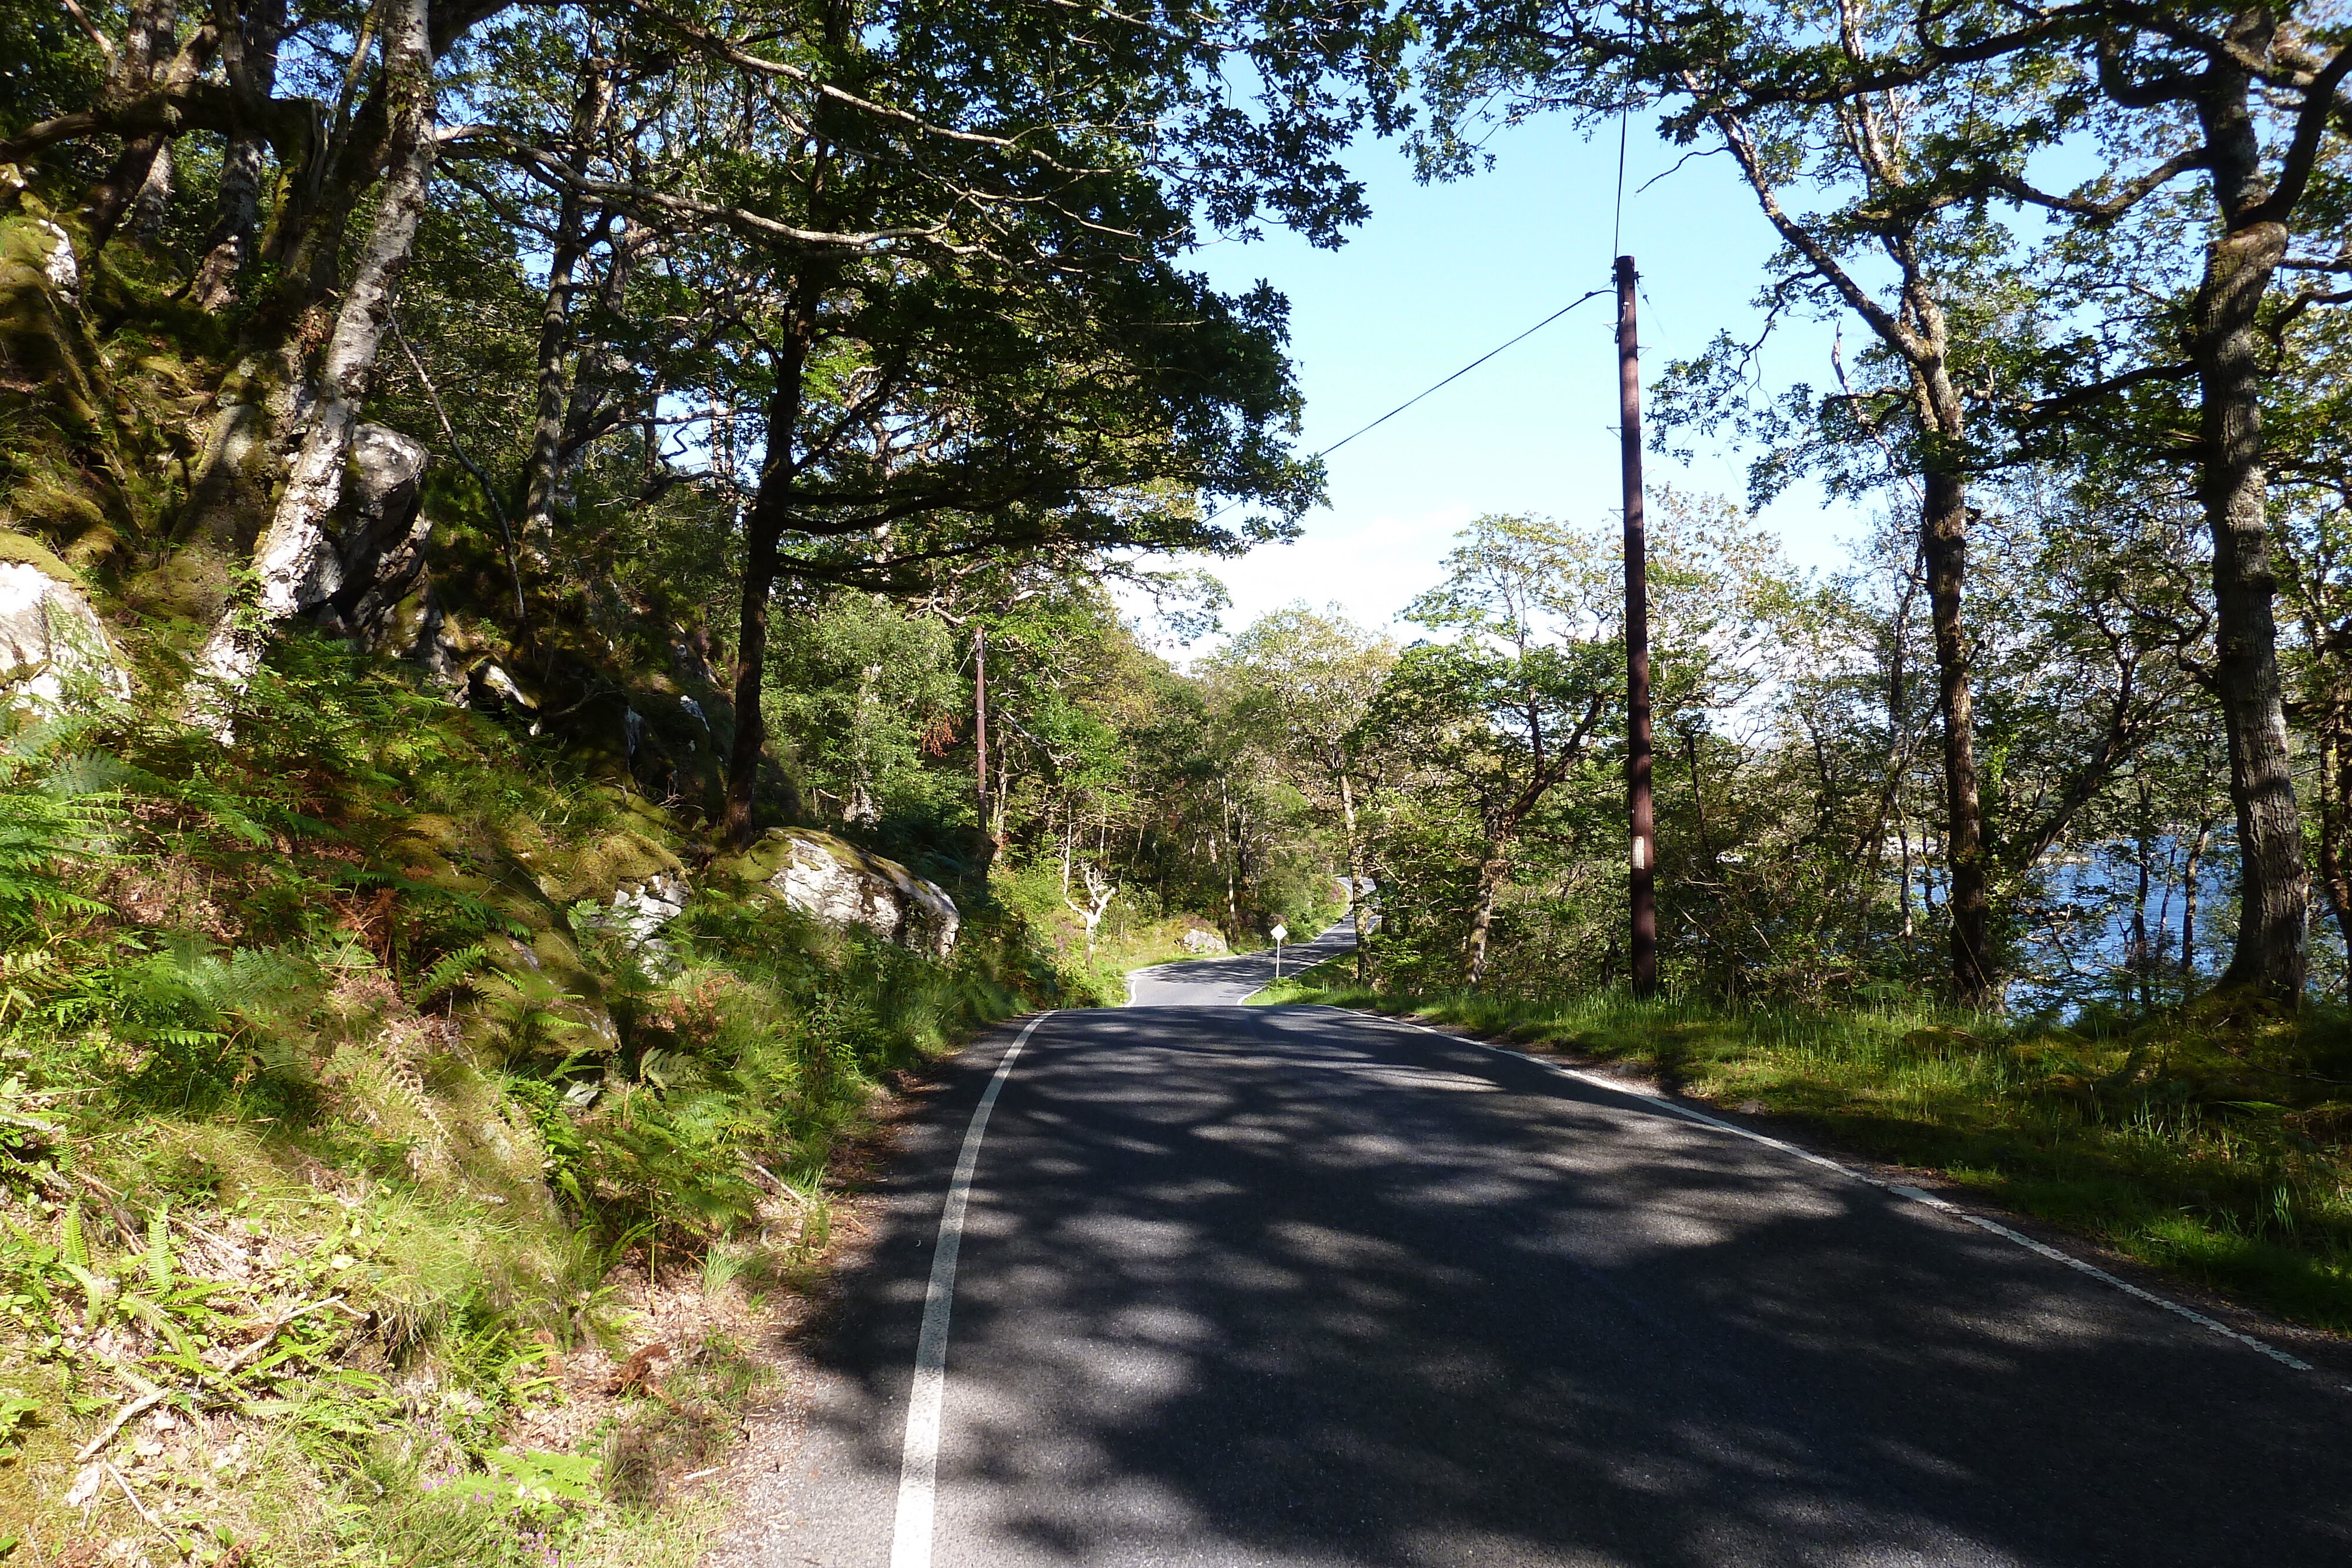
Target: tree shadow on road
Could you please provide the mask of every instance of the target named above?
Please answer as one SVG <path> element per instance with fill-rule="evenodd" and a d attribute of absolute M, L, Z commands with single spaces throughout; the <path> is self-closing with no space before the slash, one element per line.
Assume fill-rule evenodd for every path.
<path fill-rule="evenodd" d="M 2352 1470 L 2340 1398 L 2305 1378 L 1979 1232 L 1919 1215 L 1876 1189 L 1661 1115 L 1466 1042 L 1380 1030 L 1321 1009 L 1125 1010 L 1038 1032 L 992 1122 L 955 1304 L 940 1526 L 958 1562 L 1305 1563 L 1727 1563 L 2341 1564 L 2352 1561 Z M 911 1344 L 956 1120 L 907 1164 L 891 1231 L 854 1279 L 821 1357 L 864 1390 L 847 1421 L 875 1472 L 895 1478 Z"/>

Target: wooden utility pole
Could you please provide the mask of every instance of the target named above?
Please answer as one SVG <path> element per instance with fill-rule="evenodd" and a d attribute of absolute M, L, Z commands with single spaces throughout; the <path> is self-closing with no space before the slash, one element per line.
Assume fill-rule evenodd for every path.
<path fill-rule="evenodd" d="M 990 783 L 987 721 L 986 642 L 985 625 L 974 621 L 974 636 L 976 778 L 976 795 L 979 830 L 982 837 L 992 844 L 992 805 Z"/>
<path fill-rule="evenodd" d="M 1640 382 L 1633 257 L 1621 255 L 1616 260 L 1624 569 L 1626 606 L 1625 636 L 1628 664 L 1628 740 L 1627 778 L 1630 839 L 1631 973 L 1634 995 L 1646 998 L 1656 992 L 1657 972 L 1654 876 L 1656 852 L 1652 770 L 1652 735 L 1645 528 L 1640 428 Z"/>

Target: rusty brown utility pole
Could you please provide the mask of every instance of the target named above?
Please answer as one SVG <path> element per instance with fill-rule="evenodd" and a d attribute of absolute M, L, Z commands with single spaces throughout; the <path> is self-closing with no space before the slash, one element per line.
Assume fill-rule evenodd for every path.
<path fill-rule="evenodd" d="M 979 830 L 983 839 L 992 840 L 987 720 L 986 655 L 986 632 L 984 624 L 974 622 L 975 717 L 977 804 Z"/>
<path fill-rule="evenodd" d="M 1626 606 L 1625 629 L 1628 676 L 1628 737 L 1627 777 L 1630 838 L 1630 951 L 1633 988 L 1637 997 L 1654 996 L 1657 984 L 1655 883 L 1656 847 L 1652 771 L 1652 733 L 1645 528 L 1640 428 L 1640 378 L 1633 257 L 1622 255 L 1616 259 L 1624 570 Z"/>

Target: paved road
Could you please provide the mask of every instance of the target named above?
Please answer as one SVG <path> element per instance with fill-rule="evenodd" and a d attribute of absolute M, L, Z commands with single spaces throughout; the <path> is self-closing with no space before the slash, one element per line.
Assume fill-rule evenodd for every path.
<path fill-rule="evenodd" d="M 795 1432 L 773 1435 L 727 1563 L 891 1564 L 909 1396 L 945 1193 L 986 1085 L 1000 1082 L 971 1178 L 949 1328 L 931 1547 L 895 1568 L 1160 1564 L 1356 1568 L 1412 1564 L 1985 1564 L 2204 1568 L 2352 1564 L 2352 1396 L 1948 1214 L 1642 1101 L 1468 1042 L 1321 1009 L 1147 1006 L 1048 1016 L 998 1080 L 1011 1031 L 970 1051 L 899 1161 L 883 1235 L 849 1290 Z"/>
<path fill-rule="evenodd" d="M 1201 1006 L 1238 1003 L 1273 980 L 1274 955 L 1271 951 L 1212 959 L 1192 960 L 1133 971 L 1130 976 L 1131 1003 L 1139 1006 Z M 1324 960 L 1353 950 L 1352 927 L 1345 922 L 1335 925 L 1312 942 L 1284 947 L 1281 960 L 1283 975 L 1290 976 Z"/>

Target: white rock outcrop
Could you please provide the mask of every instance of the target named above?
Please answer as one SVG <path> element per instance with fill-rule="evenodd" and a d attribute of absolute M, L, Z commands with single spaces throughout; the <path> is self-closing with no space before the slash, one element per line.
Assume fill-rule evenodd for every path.
<path fill-rule="evenodd" d="M 762 863 L 775 866 L 763 883 L 793 907 L 827 923 L 861 926 L 911 950 L 943 960 L 951 953 L 961 922 L 960 912 L 946 891 L 893 861 L 869 853 L 831 835 L 806 830 L 773 830 L 759 852 Z"/>
<path fill-rule="evenodd" d="M 0 560 L 0 690 L 8 705 L 28 708 L 37 716 L 48 716 L 65 709 L 130 697 L 131 685 L 92 606 L 77 588 L 26 562 Z"/>
<path fill-rule="evenodd" d="M 604 921 L 610 928 L 621 932 L 626 944 L 633 949 L 654 942 L 662 929 L 683 912 L 690 895 L 688 887 L 682 878 L 664 872 L 635 885 L 625 885 L 616 890 Z"/>
<path fill-rule="evenodd" d="M 1187 929 L 1181 940 L 1185 951 L 1196 954 L 1223 954 L 1229 951 L 1228 945 L 1223 936 L 1214 932 L 1197 928 Z"/>
<path fill-rule="evenodd" d="M 80 298 L 80 277 L 77 259 L 70 238 L 64 229 L 52 222 L 41 220 L 35 225 L 53 241 L 44 265 L 44 273 L 51 287 L 68 299 L 79 304 Z"/>

